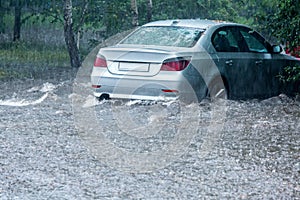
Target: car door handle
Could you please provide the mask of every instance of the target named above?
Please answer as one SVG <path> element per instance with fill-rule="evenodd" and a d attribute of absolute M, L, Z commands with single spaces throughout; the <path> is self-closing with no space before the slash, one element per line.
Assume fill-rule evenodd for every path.
<path fill-rule="evenodd" d="M 231 66 L 233 65 L 233 61 L 232 60 L 228 60 L 224 62 L 226 63 L 224 64 Z"/>
<path fill-rule="evenodd" d="M 262 60 L 258 60 L 254 62 L 256 63 L 254 64 L 258 65 L 262 65 L 263 61 Z"/>

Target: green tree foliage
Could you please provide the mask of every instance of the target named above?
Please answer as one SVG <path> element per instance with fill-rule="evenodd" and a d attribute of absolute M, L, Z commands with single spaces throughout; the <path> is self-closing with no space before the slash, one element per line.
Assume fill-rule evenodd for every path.
<path fill-rule="evenodd" d="M 295 34 L 296 29 L 291 28 L 299 25 L 299 0 L 287 0 L 283 1 L 277 0 L 262 0 L 258 2 L 255 0 L 178 0 L 171 1 L 161 0 L 152 0 L 151 18 L 148 9 L 149 0 L 136 0 L 138 8 L 139 19 L 138 17 L 139 24 L 143 24 L 149 21 L 149 19 L 155 20 L 166 19 L 194 18 L 213 19 L 245 23 L 255 27 L 260 30 L 264 30 L 267 35 L 271 33 L 278 37 L 284 34 L 290 37 Z M 73 10 L 74 32 L 78 33 L 78 30 L 97 30 L 103 37 L 107 37 L 132 27 L 132 18 L 130 0 L 121 1 L 117 0 L 73 0 Z M 52 22 L 61 22 L 63 25 L 63 5 L 61 0 L 54 0 L 50 1 L 42 0 L 12 0 L 8 1 L 0 0 L 0 9 L 14 11 L 14 8 L 19 4 L 22 10 L 22 22 L 29 17 L 34 17 L 34 20 L 44 20 L 46 16 L 51 16 Z M 4 30 L 5 23 L 2 23 L 0 30 Z M 1 11 L 0 20 L 3 19 L 3 13 Z M 293 37 L 295 42 L 298 37 Z M 272 26 L 272 32 L 270 31 Z"/>
<path fill-rule="evenodd" d="M 5 12 L 6 14 L 8 7 L 9 9 L 9 2 L 2 0 L 0 0 L 0 34 L 3 33 L 5 33 L 6 23 L 4 20 Z"/>
<path fill-rule="evenodd" d="M 143 24 L 150 20 L 172 19 L 193 18 L 212 19 L 236 22 L 247 24 L 262 32 L 269 39 L 274 36 L 280 41 L 282 40 L 289 41 L 290 46 L 294 47 L 300 44 L 299 30 L 300 26 L 300 4 L 299 0 L 263 0 L 259 1 L 253 0 L 175 0 L 171 1 L 163 0 L 136 0 L 138 11 L 138 24 Z M 131 29 L 133 26 L 132 22 L 133 18 L 131 4 L 132 0 L 126 0 L 122 1 L 116 0 L 73 0 L 73 30 L 78 41 L 85 31 L 95 31 L 104 39 L 120 32 Z M 14 15 L 16 6 L 20 4 L 21 10 L 21 25 L 26 19 L 31 18 L 33 22 L 41 20 L 50 20 L 54 23 L 60 22 L 63 28 L 63 0 L 54 0 L 50 1 L 44 0 L 10 0 L 8 1 L 0 0 L 0 11 L 8 10 Z M 0 32 L 4 32 L 6 26 L 5 22 L 1 23 L 5 12 L 0 12 Z"/>
<path fill-rule="evenodd" d="M 218 20 L 235 21 L 237 17 L 236 6 L 233 1 L 229 0 L 217 0 L 219 1 L 211 0 L 198 0 L 197 3 L 199 6 L 201 12 L 199 13 L 202 15 L 198 16 L 201 18 L 214 19 Z"/>
<path fill-rule="evenodd" d="M 299 51 L 300 41 L 300 0 L 289 0 L 281 1 L 277 0 L 277 8 L 276 12 L 269 15 L 268 18 L 269 18 L 268 23 L 273 35 L 284 42 L 285 42 L 290 53 L 293 55 L 299 54 L 300 52 L 295 52 L 296 48 Z M 285 69 L 285 75 L 282 77 L 287 81 L 300 82 L 300 66 L 287 66 Z"/>
<path fill-rule="evenodd" d="M 256 0 L 234 0 L 233 3 L 238 13 L 238 18 L 237 16 L 236 20 L 241 23 L 248 24 L 259 29 L 263 29 L 269 25 L 267 25 L 267 21 L 268 15 L 269 15 L 275 12 L 276 6 L 276 0 L 260 0 L 259 2 Z"/>
<path fill-rule="evenodd" d="M 277 11 L 268 15 L 268 20 L 267 21 L 272 32 L 272 34 L 278 38 L 288 42 L 290 48 L 292 49 L 300 45 L 300 0 L 289 0 L 281 1 L 277 0 Z"/>

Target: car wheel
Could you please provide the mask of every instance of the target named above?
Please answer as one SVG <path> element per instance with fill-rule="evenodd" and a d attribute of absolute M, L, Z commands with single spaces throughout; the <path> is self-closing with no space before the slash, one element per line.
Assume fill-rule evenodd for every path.
<path fill-rule="evenodd" d="M 228 88 L 227 90 L 226 85 L 222 78 L 223 77 L 218 77 L 214 79 L 213 80 L 209 85 L 208 88 L 208 95 L 207 95 L 211 100 L 218 99 L 228 99 Z"/>
<path fill-rule="evenodd" d="M 96 98 L 100 101 L 106 100 L 109 100 L 110 98 L 108 94 L 103 94 L 99 97 Z"/>

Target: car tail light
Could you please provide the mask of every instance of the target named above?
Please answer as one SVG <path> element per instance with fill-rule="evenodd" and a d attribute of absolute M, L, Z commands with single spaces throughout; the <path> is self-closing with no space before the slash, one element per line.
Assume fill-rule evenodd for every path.
<path fill-rule="evenodd" d="M 181 71 L 185 69 L 189 64 L 190 62 L 190 58 L 176 58 L 174 59 L 169 59 L 164 61 L 161 67 L 161 70 L 164 71 Z"/>
<path fill-rule="evenodd" d="M 105 58 L 104 57 L 100 55 L 100 57 L 98 54 L 94 62 L 94 67 L 107 67 L 107 63 Z"/>
<path fill-rule="evenodd" d="M 100 85 L 92 85 L 92 88 L 100 88 L 102 86 Z"/>
<path fill-rule="evenodd" d="M 163 92 L 168 93 L 178 93 L 178 90 L 164 89 L 162 89 Z"/>

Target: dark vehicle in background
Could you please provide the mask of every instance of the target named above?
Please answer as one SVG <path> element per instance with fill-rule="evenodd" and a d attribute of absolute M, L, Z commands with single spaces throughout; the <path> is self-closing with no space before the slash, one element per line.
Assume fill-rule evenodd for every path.
<path fill-rule="evenodd" d="M 159 21 L 146 24 L 136 30 L 121 41 L 117 45 L 100 49 L 94 64 L 91 79 L 95 96 L 101 98 L 115 98 L 157 100 L 170 100 L 174 99 L 193 100 L 200 100 L 206 97 L 215 98 L 245 99 L 252 98 L 266 98 L 283 93 L 292 94 L 297 88 L 292 85 L 285 85 L 279 80 L 278 75 L 283 72 L 284 67 L 289 66 L 300 65 L 300 61 L 293 57 L 285 54 L 280 46 L 272 45 L 254 30 L 247 26 L 239 24 L 201 19 L 197 20 L 171 20 Z"/>
<path fill-rule="evenodd" d="M 285 51 L 286 53 L 297 58 L 299 61 L 300 59 L 300 46 L 297 46 L 297 47 L 291 50 L 292 49 L 287 48 Z"/>

